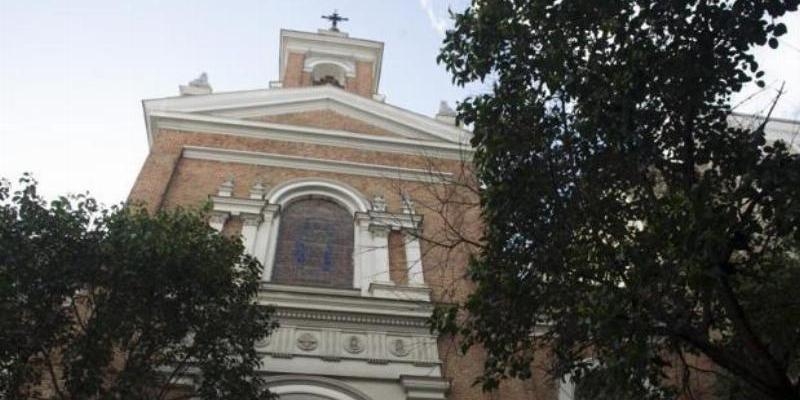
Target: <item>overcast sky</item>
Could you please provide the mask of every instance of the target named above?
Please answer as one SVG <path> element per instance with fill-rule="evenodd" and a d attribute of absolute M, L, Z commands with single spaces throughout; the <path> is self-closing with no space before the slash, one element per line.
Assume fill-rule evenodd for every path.
<path fill-rule="evenodd" d="M 148 152 L 141 100 L 177 95 L 178 87 L 206 71 L 215 91 L 243 90 L 266 87 L 277 75 L 279 29 L 283 28 L 310 31 L 326 26 L 320 15 L 336 9 L 351 20 L 342 25 L 351 36 L 385 42 L 380 92 L 387 96 L 387 102 L 428 115 L 435 114 L 440 100 L 456 101 L 469 92 L 451 86 L 448 74 L 434 62 L 445 29 L 450 26 L 446 8 L 462 9 L 467 0 L 328 0 L 160 1 L 156 0 L 112 1 L 0 0 L 0 177 L 16 179 L 24 170 L 35 173 L 46 196 L 88 190 L 105 204 L 124 201 Z M 789 30 L 777 51 L 759 51 L 757 55 L 766 70 L 767 91 L 749 86 L 738 99 L 757 93 L 739 108 L 745 112 L 761 112 L 784 80 L 787 90 L 775 113 L 782 118 L 800 119 L 800 14 L 786 19 Z"/>

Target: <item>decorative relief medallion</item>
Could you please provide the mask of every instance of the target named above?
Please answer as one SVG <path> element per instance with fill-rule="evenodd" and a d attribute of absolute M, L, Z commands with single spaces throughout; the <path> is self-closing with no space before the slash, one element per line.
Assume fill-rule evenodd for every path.
<path fill-rule="evenodd" d="M 312 351 L 316 349 L 318 345 L 318 340 L 313 334 L 309 333 L 304 333 L 298 337 L 297 342 L 297 347 L 304 351 Z"/>
<path fill-rule="evenodd" d="M 405 340 L 399 338 L 391 341 L 389 347 L 389 351 L 394 355 L 399 357 L 403 357 L 407 356 L 410 352 L 409 346 Z"/>
<path fill-rule="evenodd" d="M 356 354 L 360 353 L 364 351 L 364 342 L 359 336 L 355 335 L 350 335 L 345 341 L 344 345 L 344 349 L 348 352 L 352 354 Z"/>
<path fill-rule="evenodd" d="M 267 337 L 263 338 L 255 343 L 255 345 L 256 349 L 261 350 L 266 349 L 268 346 L 270 342 L 270 336 L 265 336 Z"/>

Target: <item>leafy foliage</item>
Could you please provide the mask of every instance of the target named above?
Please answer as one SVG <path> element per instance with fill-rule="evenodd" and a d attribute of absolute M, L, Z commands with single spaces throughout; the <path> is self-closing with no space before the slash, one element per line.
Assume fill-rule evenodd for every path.
<path fill-rule="evenodd" d="M 192 394 L 192 390 L 177 384 L 188 376 L 197 379 L 194 394 L 205 399 L 262 399 L 271 398 L 256 370 L 260 362 L 254 343 L 265 338 L 274 327 L 268 308 L 255 304 L 261 267 L 258 261 L 244 254 L 240 240 L 221 236 L 208 226 L 201 213 L 183 210 L 163 211 L 151 215 L 140 208 L 125 206 L 103 209 L 91 198 L 81 195 L 45 203 L 36 193 L 36 183 L 28 176 L 21 178 L 21 189 L 12 193 L 9 182 L 0 182 L 0 333 L 0 397 L 8 399 L 44 396 L 48 390 L 58 399 L 155 399 Z"/>
<path fill-rule="evenodd" d="M 452 74 L 455 84 L 490 81 L 492 90 L 466 99 L 459 107 L 460 120 L 474 127 L 475 167 L 482 187 L 481 198 L 486 227 L 484 251 L 471 264 L 470 276 L 478 288 L 460 308 L 440 309 L 434 319 L 436 329 L 461 336 L 464 349 L 479 343 L 489 353 L 480 382 L 489 390 L 505 377 L 529 378 L 534 348 L 552 348 L 551 372 L 557 377 L 570 373 L 593 395 L 668 396 L 691 390 L 690 378 L 703 368 L 731 378 L 768 399 L 800 399 L 797 370 L 800 359 L 800 301 L 793 294 L 800 283 L 800 158 L 784 142 L 766 143 L 763 123 L 748 126 L 732 123 L 730 97 L 754 78 L 761 87 L 763 74 L 750 50 L 756 46 L 778 47 L 777 38 L 788 31 L 778 18 L 798 8 L 798 1 L 720 1 L 474 0 L 468 10 L 455 15 L 455 29 L 448 32 L 439 59 Z M 598 363 L 583 362 L 591 354 Z"/>

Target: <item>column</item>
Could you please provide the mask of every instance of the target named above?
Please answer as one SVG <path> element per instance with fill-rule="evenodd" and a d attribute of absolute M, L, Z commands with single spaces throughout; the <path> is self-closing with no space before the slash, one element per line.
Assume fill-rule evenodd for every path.
<path fill-rule="evenodd" d="M 241 233 L 246 252 L 256 258 L 255 248 L 258 228 L 261 223 L 261 215 L 257 214 L 243 213 L 239 216 L 242 220 L 242 229 Z"/>
<path fill-rule="evenodd" d="M 370 282 L 391 283 L 389 268 L 389 260 L 388 237 L 390 230 L 389 226 L 375 225 L 370 225 L 369 230 L 372 242 L 371 249 L 373 262 Z"/>
<path fill-rule="evenodd" d="M 408 283 L 411 286 L 417 285 L 421 286 L 425 284 L 422 266 L 420 242 L 416 231 L 404 230 L 404 246 L 405 250 L 407 267 Z"/>
<path fill-rule="evenodd" d="M 274 247 L 274 243 L 276 239 L 277 231 L 277 224 L 275 224 L 275 220 L 278 214 L 279 206 L 271 204 L 265 207 L 262 213 L 262 219 L 256 234 L 256 240 L 253 254 L 262 264 L 264 268 L 262 279 L 264 281 L 270 281 L 274 255 L 270 254 Z"/>
<path fill-rule="evenodd" d="M 209 225 L 214 229 L 219 232 L 221 232 L 224 226 L 224 225 L 228 218 L 229 214 L 226 212 L 213 212 L 210 216 L 209 221 Z"/>

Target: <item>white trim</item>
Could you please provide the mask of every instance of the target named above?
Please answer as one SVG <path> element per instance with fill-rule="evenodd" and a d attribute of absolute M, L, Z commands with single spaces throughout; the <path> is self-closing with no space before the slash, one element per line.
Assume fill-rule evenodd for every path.
<path fill-rule="evenodd" d="M 373 225 L 377 225 L 389 227 L 393 230 L 400 230 L 405 229 L 416 230 L 421 228 L 423 217 L 424 216 L 416 214 L 398 213 L 382 212 L 370 210 L 367 216 L 361 217 L 367 220 Z"/>
<path fill-rule="evenodd" d="M 307 318 L 346 322 L 355 318 L 360 323 L 376 325 L 383 325 L 385 330 L 399 330 L 400 326 L 418 329 L 420 333 L 428 333 L 427 320 L 433 311 L 433 306 L 430 302 L 404 298 L 378 298 L 363 296 L 359 290 L 339 289 L 285 285 L 264 282 L 258 293 L 258 303 L 275 306 L 278 314 L 290 312 L 305 313 Z M 350 315 L 351 319 L 343 319 L 342 313 Z"/>
<path fill-rule="evenodd" d="M 304 61 L 303 71 L 306 72 L 312 73 L 315 67 L 319 65 L 332 64 L 342 69 L 343 75 L 350 78 L 354 78 L 356 74 L 355 66 L 353 62 L 339 57 L 312 53 L 307 55 Z M 344 81 L 339 83 L 344 84 Z"/>
<path fill-rule="evenodd" d="M 153 112 L 147 120 L 150 132 L 160 129 L 168 129 L 184 131 L 227 135 L 329 146 L 351 148 L 372 151 L 411 155 L 425 157 L 458 160 L 470 160 L 473 150 L 466 145 L 423 141 L 411 139 L 364 134 L 333 130 L 261 122 L 177 112 Z M 151 146 L 153 138 L 148 136 Z"/>
<path fill-rule="evenodd" d="M 183 158 L 212 161 L 236 163 L 295 169 L 382 178 L 431 183 L 441 183 L 446 177 L 451 177 L 452 173 L 407 168 L 388 165 L 358 163 L 354 162 L 283 155 L 279 154 L 192 146 L 184 146 L 182 154 Z"/>
<path fill-rule="evenodd" d="M 368 293 L 375 297 L 405 300 L 430 302 L 431 289 L 424 286 L 404 286 L 396 285 L 391 283 L 371 282 L 368 288 Z"/>
<path fill-rule="evenodd" d="M 298 195 L 318 194 L 322 196 L 333 196 L 338 199 L 342 206 L 348 209 L 351 214 L 367 211 L 369 204 L 365 197 L 356 189 L 348 185 L 332 180 L 321 178 L 300 178 L 281 183 L 270 190 L 266 197 L 271 204 L 278 204 L 283 206 Z"/>
<path fill-rule="evenodd" d="M 343 382 L 327 378 L 313 376 L 293 375 L 285 375 L 265 378 L 267 386 L 271 392 L 279 395 L 290 394 L 309 394 L 316 395 L 335 400 L 371 400 L 367 395 L 355 388 Z"/>
<path fill-rule="evenodd" d="M 281 104 L 221 111 L 211 113 L 212 115 L 239 119 L 252 119 L 267 116 L 315 111 L 331 111 L 369 124 L 402 137 L 422 141 L 429 141 L 437 143 L 447 143 L 451 141 L 425 131 L 418 128 L 399 123 L 348 105 L 329 99 L 313 99 Z"/>
<path fill-rule="evenodd" d="M 446 380 L 440 377 L 432 376 L 418 376 L 400 375 L 400 381 L 405 391 L 407 400 L 428 400 L 447 399 L 446 395 L 450 387 L 450 383 Z"/>
<path fill-rule="evenodd" d="M 229 213 L 234 216 L 238 216 L 242 214 L 260 215 L 265 205 L 264 200 L 238 198 L 212 195 L 210 199 L 214 207 L 214 211 Z"/>
<path fill-rule="evenodd" d="M 393 127 L 393 132 L 398 126 L 418 132 L 418 136 L 435 138 L 439 141 L 454 144 L 466 145 L 471 135 L 469 131 L 442 122 L 430 117 L 361 96 L 330 85 L 308 87 L 252 90 L 193 96 L 174 97 L 148 100 L 143 101 L 145 117 L 150 120 L 152 112 L 216 113 L 246 109 L 312 102 L 322 100 L 334 102 L 342 107 L 361 112 L 383 121 Z M 148 130 L 148 135 L 152 136 L 152 131 Z"/>

